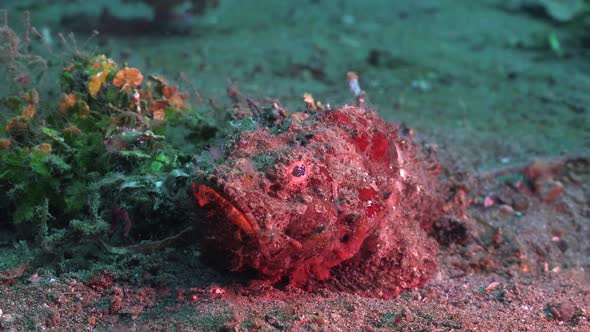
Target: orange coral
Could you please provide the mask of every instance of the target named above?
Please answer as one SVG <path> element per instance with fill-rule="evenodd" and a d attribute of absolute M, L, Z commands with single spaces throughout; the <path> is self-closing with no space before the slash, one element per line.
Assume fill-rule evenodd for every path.
<path fill-rule="evenodd" d="M 60 101 L 59 110 L 64 113 L 65 113 L 73 109 L 74 110 L 79 112 L 80 119 L 86 117 L 90 113 L 90 109 L 87 103 L 81 99 L 78 95 L 72 94 L 64 94 Z"/>
<path fill-rule="evenodd" d="M 163 121 L 165 120 L 165 116 L 166 110 L 169 104 L 166 100 L 153 100 L 153 101 L 149 107 L 149 109 L 152 113 L 152 116 L 154 120 Z"/>
<path fill-rule="evenodd" d="M 79 114 L 80 118 L 85 118 L 89 113 L 90 115 L 90 109 L 88 105 L 83 101 L 81 101 L 82 104 L 79 111 L 80 111 Z"/>
<path fill-rule="evenodd" d="M 61 112 L 65 112 L 76 104 L 79 98 L 77 95 L 73 94 L 65 94 L 60 101 L 60 103 L 59 108 Z"/>
<path fill-rule="evenodd" d="M 103 55 L 101 55 L 96 58 L 97 60 L 93 63 L 92 68 L 93 69 L 98 71 L 107 70 L 112 71 L 116 70 L 117 65 L 116 65 L 112 59 L 105 58 L 107 57 Z"/>
<path fill-rule="evenodd" d="M 26 118 L 21 116 L 17 116 L 17 117 L 10 119 L 5 127 L 5 132 L 10 132 L 14 129 L 24 129 L 28 127 L 29 123 L 29 119 Z"/>
<path fill-rule="evenodd" d="M 32 88 L 28 93 L 25 93 L 24 98 L 25 101 L 30 104 L 38 104 L 39 102 L 39 94 L 36 89 Z"/>
<path fill-rule="evenodd" d="M 164 109 L 153 110 L 153 118 L 154 120 L 163 121 L 165 120 L 165 113 Z"/>
<path fill-rule="evenodd" d="M 165 111 L 165 110 L 168 106 L 168 102 L 164 100 L 154 100 L 152 104 L 151 104 L 149 108 L 152 112 L 161 111 Z"/>
<path fill-rule="evenodd" d="M 21 111 L 21 112 L 20 116 L 25 119 L 29 120 L 33 119 L 36 114 L 36 106 L 39 102 L 39 95 L 36 89 L 33 88 L 28 92 L 24 94 L 23 98 L 24 100 L 27 104 Z"/>
<path fill-rule="evenodd" d="M 104 70 L 102 71 L 91 77 L 91 78 L 88 85 L 88 91 L 92 97 L 95 97 L 100 90 L 101 86 L 105 82 L 107 77 L 110 72 L 109 68 Z"/>
<path fill-rule="evenodd" d="M 163 96 L 167 99 L 171 106 L 172 106 L 177 109 L 183 108 L 185 106 L 184 101 L 188 96 L 188 94 L 180 94 L 176 86 L 171 87 L 166 85 L 167 86 L 163 86 L 162 91 Z"/>
<path fill-rule="evenodd" d="M 76 136 L 80 134 L 81 132 L 81 131 L 78 127 L 74 126 L 69 126 L 71 127 L 64 128 L 62 132 L 62 135 L 65 136 Z"/>
<path fill-rule="evenodd" d="M 0 141 L 0 150 L 7 150 L 10 146 L 11 144 L 11 140 L 7 138 L 1 138 Z"/>
<path fill-rule="evenodd" d="M 140 97 L 142 100 L 151 101 L 153 100 L 152 87 L 152 86 L 151 82 L 148 81 L 145 89 L 140 89 L 139 91 Z"/>
<path fill-rule="evenodd" d="M 43 155 L 47 155 L 52 152 L 52 147 L 50 144 L 46 143 L 43 143 L 38 145 L 33 148 L 34 151 L 38 151 L 42 153 Z"/>
<path fill-rule="evenodd" d="M 131 92 L 133 89 L 141 84 L 144 78 L 140 71 L 136 68 L 125 68 L 118 71 L 113 81 L 113 85 L 117 87 L 121 87 L 123 91 Z"/>
<path fill-rule="evenodd" d="M 28 104 L 27 106 L 22 109 L 21 114 L 22 117 L 29 120 L 33 119 L 36 113 L 36 108 L 34 104 Z"/>

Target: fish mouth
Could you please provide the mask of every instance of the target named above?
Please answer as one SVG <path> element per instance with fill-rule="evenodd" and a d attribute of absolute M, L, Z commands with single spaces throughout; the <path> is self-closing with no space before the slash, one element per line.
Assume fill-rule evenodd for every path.
<path fill-rule="evenodd" d="M 260 232 L 260 228 L 258 224 L 254 219 L 249 217 L 237 207 L 219 193 L 214 189 L 204 184 L 198 185 L 194 182 L 192 185 L 193 193 L 200 207 L 204 207 L 208 205 L 219 208 L 226 218 L 225 219 L 233 224 L 248 235 L 255 235 Z"/>

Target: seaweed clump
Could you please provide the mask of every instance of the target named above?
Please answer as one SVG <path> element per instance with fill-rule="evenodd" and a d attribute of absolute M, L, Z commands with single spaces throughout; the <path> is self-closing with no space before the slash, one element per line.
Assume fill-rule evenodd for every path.
<path fill-rule="evenodd" d="M 177 205 L 188 199 L 188 167 L 197 147 L 205 144 L 219 132 L 212 120 L 204 117 L 202 111 L 187 105 L 189 95 L 180 91 L 178 87 L 155 75 L 144 75 L 139 69 L 121 65 L 104 55 L 89 55 L 79 52 L 67 60 L 53 61 L 63 65 L 57 80 L 49 87 L 39 84 L 31 66 L 49 63 L 41 57 L 28 52 L 30 25 L 22 38 L 5 23 L 0 34 L 0 66 L 17 78 L 27 74 L 28 79 L 16 81 L 16 91 L 6 91 L 0 100 L 0 227 L 19 230 L 21 238 L 37 240 L 48 252 L 69 243 L 96 243 L 100 240 L 112 243 L 132 243 L 144 239 L 160 238 L 173 234 L 183 227 L 176 220 L 189 218 L 179 216 Z M 186 144 L 185 136 L 198 137 L 199 141 Z"/>

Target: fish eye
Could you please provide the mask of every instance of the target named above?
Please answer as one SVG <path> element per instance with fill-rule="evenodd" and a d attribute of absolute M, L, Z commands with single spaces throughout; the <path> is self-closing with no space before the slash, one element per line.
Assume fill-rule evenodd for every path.
<path fill-rule="evenodd" d="M 305 176 L 306 172 L 305 166 L 303 165 L 296 165 L 293 169 L 291 173 L 292 175 L 296 177 L 300 177 Z"/>

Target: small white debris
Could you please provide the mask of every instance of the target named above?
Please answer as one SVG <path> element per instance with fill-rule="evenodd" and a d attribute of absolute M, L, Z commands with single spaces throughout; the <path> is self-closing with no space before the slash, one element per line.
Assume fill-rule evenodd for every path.
<path fill-rule="evenodd" d="M 491 207 L 495 205 L 495 200 L 490 196 L 486 196 L 483 203 L 484 207 L 487 208 Z"/>
<path fill-rule="evenodd" d="M 498 282 L 495 281 L 491 283 L 485 288 L 485 293 L 489 293 L 499 288 L 501 284 Z"/>
<path fill-rule="evenodd" d="M 425 92 L 431 90 L 432 87 L 430 83 L 425 80 L 413 80 L 411 83 L 412 88 Z"/>
<path fill-rule="evenodd" d="M 346 14 L 341 17 L 341 22 L 346 25 L 353 25 L 357 22 L 356 21 L 355 17 L 349 14 Z"/>

